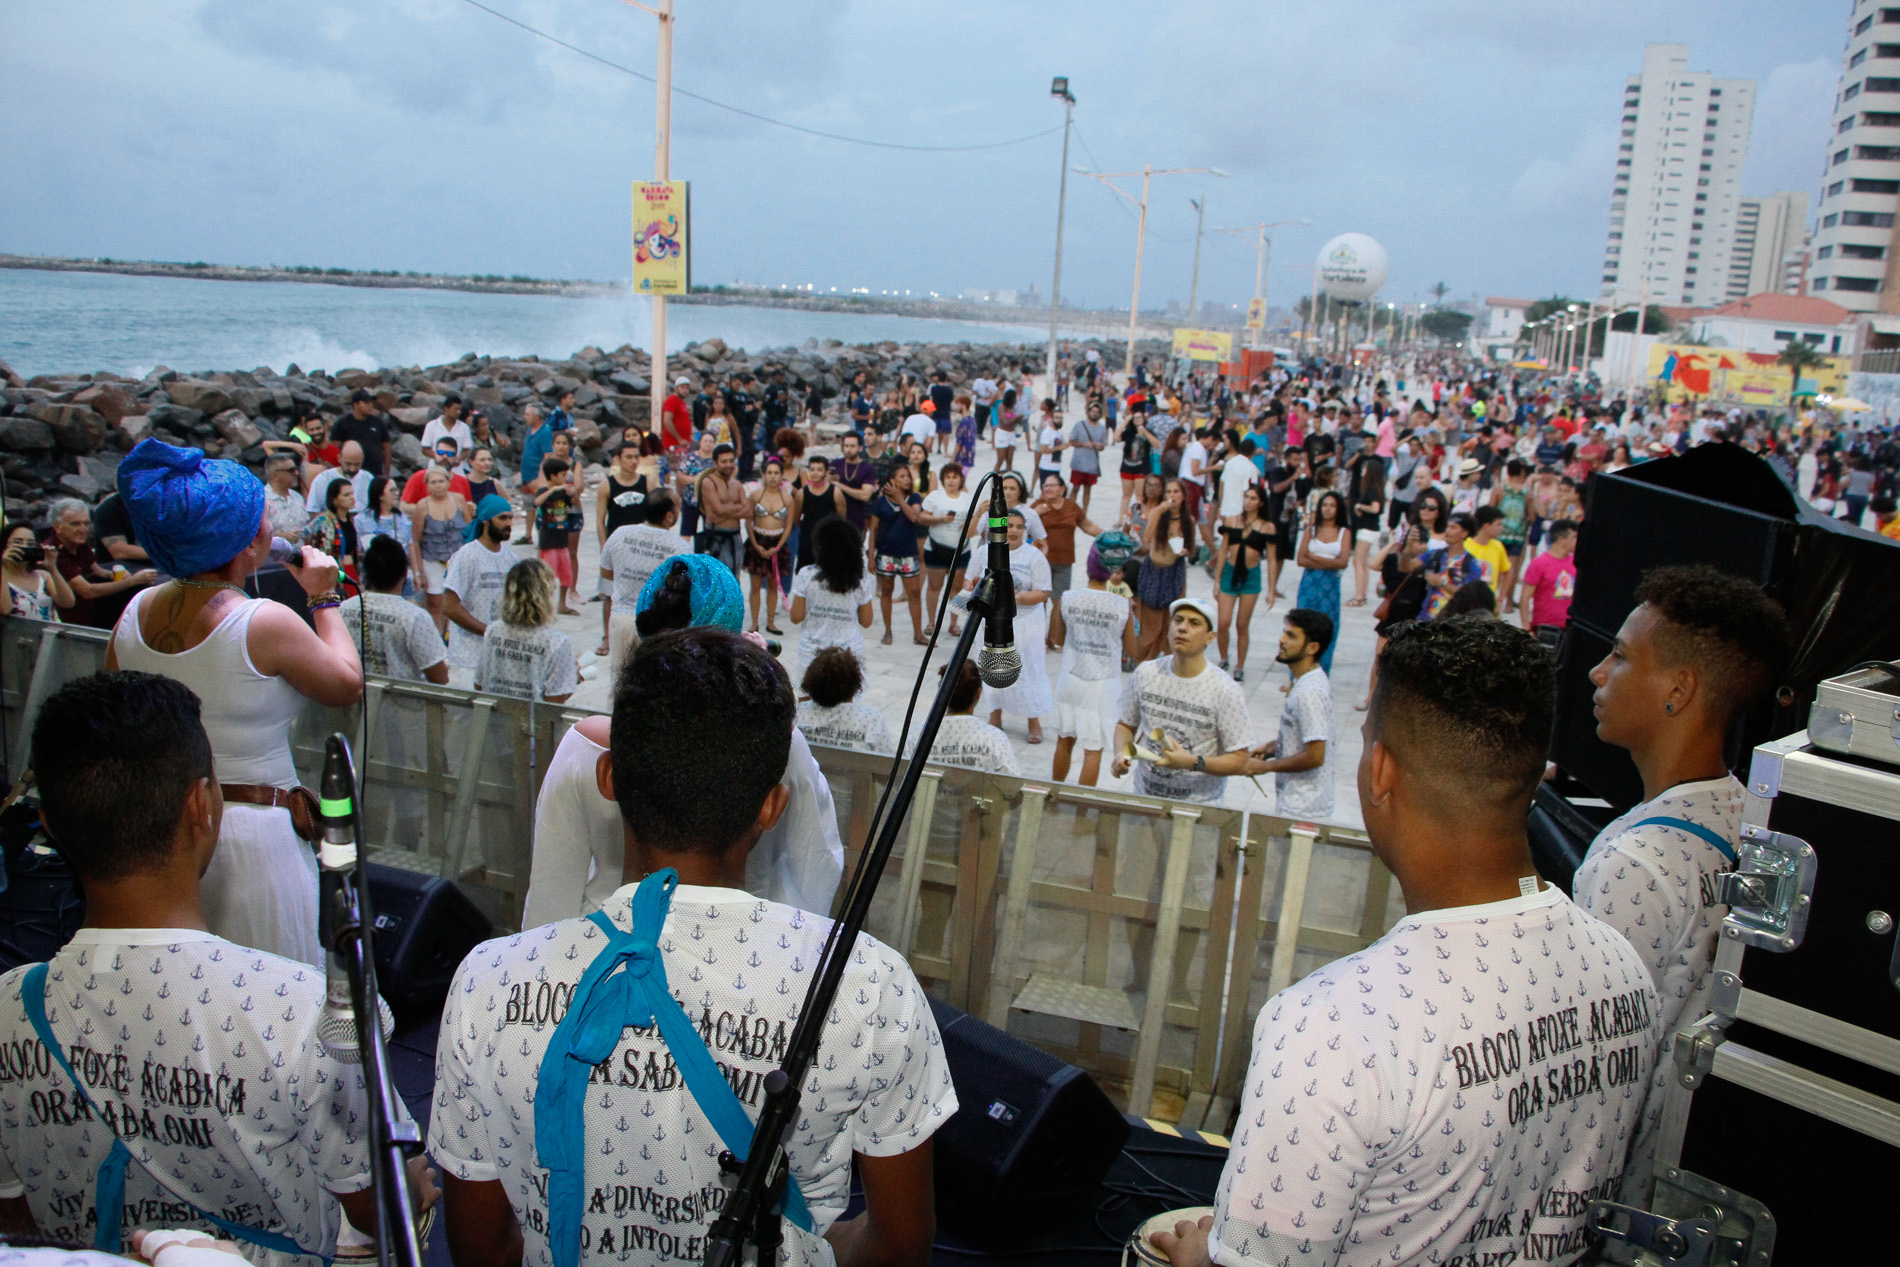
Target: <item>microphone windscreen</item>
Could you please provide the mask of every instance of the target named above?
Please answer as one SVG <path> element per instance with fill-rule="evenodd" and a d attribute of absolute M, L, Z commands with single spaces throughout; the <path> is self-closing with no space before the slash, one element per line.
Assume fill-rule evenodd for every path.
<path fill-rule="evenodd" d="M 1020 654 L 1014 646 L 999 648 L 985 646 L 978 654 L 978 673 L 984 684 L 997 689 L 1007 688 L 1015 683 L 1019 677 L 1022 665 Z"/>

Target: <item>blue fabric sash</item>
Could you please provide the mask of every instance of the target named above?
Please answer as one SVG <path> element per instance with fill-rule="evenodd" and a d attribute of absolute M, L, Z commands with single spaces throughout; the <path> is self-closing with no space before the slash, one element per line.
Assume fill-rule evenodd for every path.
<path fill-rule="evenodd" d="M 569 1009 L 555 1029 L 541 1064 L 534 1104 L 535 1152 L 548 1174 L 549 1243 L 556 1267 L 578 1267 L 581 1218 L 585 1199 L 585 1101 L 592 1068 L 613 1054 L 626 1027 L 646 1028 L 657 1025 L 690 1094 L 733 1156 L 743 1161 L 749 1152 L 754 1124 L 680 1004 L 670 994 L 658 941 L 679 876 L 670 868 L 648 875 L 637 888 L 632 905 L 632 933 L 622 931 L 601 911 L 588 917 L 606 934 L 606 942 L 575 987 Z M 782 1215 L 809 1233 L 814 1224 L 795 1176 L 787 1180 Z"/>
<path fill-rule="evenodd" d="M 113 1147 L 96 1172 L 94 1205 L 97 1221 L 94 1248 L 104 1253 L 121 1254 L 126 1165 L 134 1157 L 115 1131 Z M 22 979 L 22 1004 L 38 1037 L 93 1113 L 104 1124 L 106 1120 L 63 1053 L 52 1033 L 44 1006 L 47 964 L 33 964 Z M 195 1206 L 153 1173 L 153 1178 L 173 1196 L 191 1207 L 198 1217 L 229 1237 L 284 1254 L 317 1258 L 327 1265 L 332 1259 L 301 1247 L 285 1235 L 228 1221 Z M 152 1173 L 141 1161 L 141 1167 Z"/>
<path fill-rule="evenodd" d="M 1684 831 L 1701 838 L 1717 850 L 1732 864 L 1737 863 L 1737 855 L 1732 844 L 1711 829 L 1682 818 L 1659 816 L 1646 819 L 1631 825 L 1629 830 L 1650 825 L 1663 825 Z"/>

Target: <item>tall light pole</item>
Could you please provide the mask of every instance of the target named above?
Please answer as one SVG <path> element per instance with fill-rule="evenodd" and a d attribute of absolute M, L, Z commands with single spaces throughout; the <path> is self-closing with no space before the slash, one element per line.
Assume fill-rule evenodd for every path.
<path fill-rule="evenodd" d="M 1138 211 L 1137 247 L 1134 270 L 1133 289 L 1124 371 L 1125 379 L 1132 376 L 1139 307 L 1139 297 L 1145 237 L 1145 226 L 1150 180 L 1153 175 L 1200 173 L 1224 177 L 1228 174 L 1223 169 L 1202 167 L 1174 169 L 1155 169 L 1145 165 L 1141 171 L 1101 173 L 1082 168 L 1073 169 L 1078 173 L 1092 177 L 1120 196 L 1136 203 Z M 1141 193 L 1138 198 L 1113 183 L 1116 179 L 1131 178 L 1138 175 L 1143 179 Z"/>
<path fill-rule="evenodd" d="M 1058 76 L 1052 80 L 1051 95 L 1062 100 L 1065 106 L 1064 136 L 1060 177 L 1052 288 L 1050 304 L 1050 331 L 1047 355 L 1047 373 L 1049 398 L 1056 398 L 1056 375 L 1063 227 L 1066 202 L 1066 178 L 1069 171 L 1068 159 L 1072 112 L 1076 99 L 1069 88 L 1067 76 Z"/>
<path fill-rule="evenodd" d="M 1190 298 L 1188 309 L 1188 321 L 1191 326 L 1198 326 L 1198 284 L 1204 221 L 1204 210 L 1205 196 L 1189 200 L 1197 211 L 1197 224 L 1191 281 Z"/>
<path fill-rule="evenodd" d="M 1266 295 L 1265 284 L 1270 256 L 1271 243 L 1268 231 L 1275 228 L 1291 225 L 1310 225 L 1310 220 L 1289 220 L 1235 228 L 1216 229 L 1217 231 L 1236 236 L 1248 234 L 1257 234 L 1257 249 L 1256 278 L 1253 299 L 1264 301 Z M 1264 332 L 1264 318 L 1261 332 L 1250 331 L 1250 345 L 1257 346 L 1258 339 Z"/>
<path fill-rule="evenodd" d="M 658 0 L 658 7 L 632 0 L 622 0 L 627 4 L 655 16 L 659 22 L 656 83 L 655 181 L 669 180 L 671 73 L 674 27 L 673 0 Z M 652 346 L 650 358 L 650 408 L 649 431 L 660 434 L 663 403 L 666 397 L 667 301 L 663 294 L 652 294 Z"/>

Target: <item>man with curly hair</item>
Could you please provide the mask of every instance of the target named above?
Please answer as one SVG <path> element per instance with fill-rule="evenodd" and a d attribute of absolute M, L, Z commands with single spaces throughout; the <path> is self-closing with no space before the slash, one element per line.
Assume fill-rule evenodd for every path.
<path fill-rule="evenodd" d="M 1625 934 L 1645 961 L 1661 1000 L 1662 1042 L 1705 1013 L 1713 960 L 1726 907 L 1714 902 L 1716 876 L 1733 868 L 1745 790 L 1727 768 L 1724 743 L 1734 721 L 1768 696 L 1787 662 L 1793 640 L 1783 610 L 1755 584 L 1704 565 L 1656 568 L 1645 575 L 1636 592 L 1637 606 L 1623 622 L 1610 653 L 1591 671 L 1598 738 L 1629 751 L 1644 783 L 1644 800 L 1598 833 L 1574 878 L 1576 903 Z M 1656 1140 L 1645 1136 L 1632 1159 L 1625 1200 L 1646 1199 Z"/>
<path fill-rule="evenodd" d="M 1625 938 L 1536 877 L 1525 827 L 1554 719 L 1555 675 L 1549 656 L 1530 634 L 1497 621 L 1465 617 L 1397 626 L 1384 650 L 1364 727 L 1357 786 L 1372 847 L 1401 883 L 1408 913 L 1379 941 L 1280 992 L 1259 1011 L 1236 1132 L 1210 1217 L 1154 1238 L 1176 1267 L 1330 1264 L 1576 1262 L 1594 1247 L 1584 1219 L 1589 1200 L 1614 1193 L 1632 1140 L 1657 1103 L 1649 1093 L 1657 1052 L 1656 996 L 1643 962 Z"/>

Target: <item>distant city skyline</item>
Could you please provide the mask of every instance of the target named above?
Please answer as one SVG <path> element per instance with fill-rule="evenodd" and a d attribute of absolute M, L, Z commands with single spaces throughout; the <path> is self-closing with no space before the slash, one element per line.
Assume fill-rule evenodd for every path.
<path fill-rule="evenodd" d="M 1200 297 L 1220 305 L 1243 303 L 1253 292 L 1253 250 L 1211 229 L 1279 218 L 1314 222 L 1275 231 L 1268 301 L 1289 308 L 1309 289 L 1312 258 L 1326 238 L 1349 229 L 1378 237 L 1393 259 L 1385 300 L 1416 303 L 1442 280 L 1453 294 L 1597 294 L 1623 84 L 1647 42 L 1690 42 L 1696 64 L 1759 86 L 1741 194 L 1813 191 L 1842 68 L 1841 20 L 1853 6 L 1782 0 L 1555 0 L 1533 7 L 1483 0 L 1154 7 L 1132 3 L 844 7 L 807 0 L 760 8 L 730 0 L 680 0 L 675 85 L 776 119 L 901 145 L 969 145 L 1024 136 L 1060 125 L 1048 79 L 1067 74 L 1078 98 L 1072 164 L 1105 170 L 1192 165 L 1226 168 L 1231 178 L 1173 177 L 1154 185 L 1143 274 L 1143 310 L 1188 299 L 1196 196 L 1208 201 Z M 629 181 L 651 174 L 653 87 L 456 0 L 331 0 L 312 9 L 215 0 L 83 5 L 22 0 L 9 7 L 0 116 L 13 193 L 0 207 L 0 250 L 28 253 L 607 279 L 627 274 Z M 1049 288 L 1060 129 L 1026 143 L 971 153 L 919 153 L 826 141 L 676 98 L 672 174 L 694 181 L 695 280 L 924 292 Z M 1070 181 L 1062 297 L 1087 308 L 1127 305 L 1135 235 L 1133 210 L 1093 181 Z M 493 0 L 488 7 L 633 70 L 653 69 L 653 20 L 621 4 Z"/>

